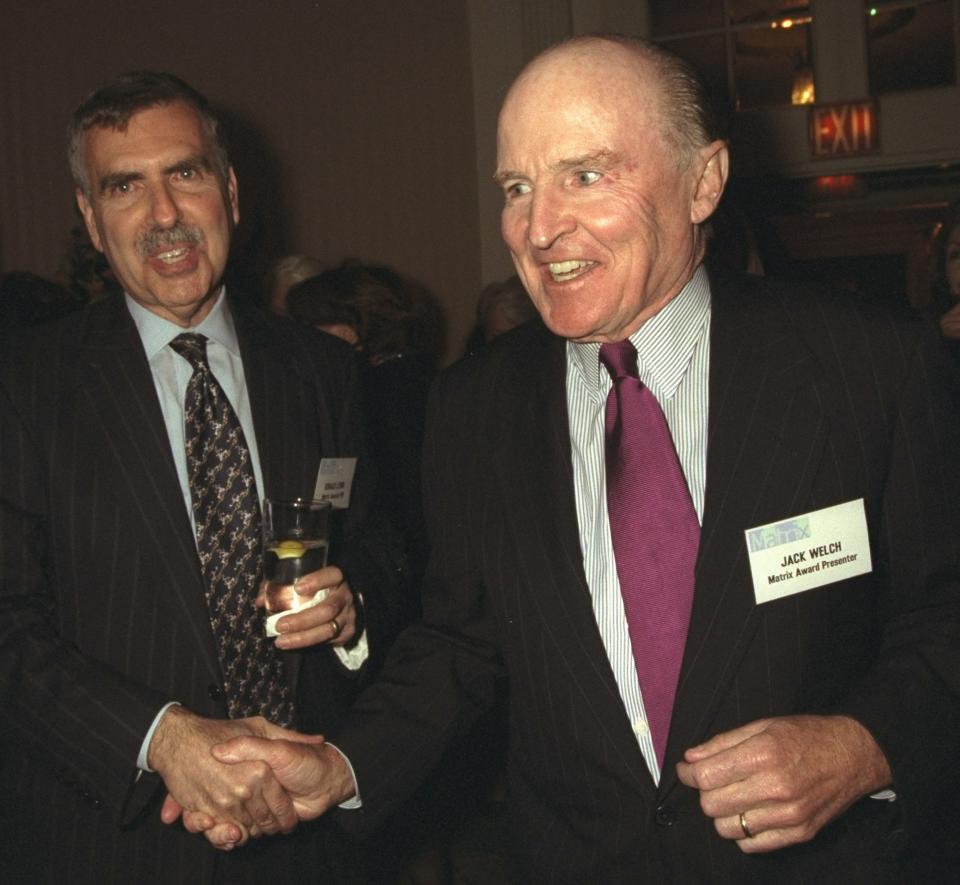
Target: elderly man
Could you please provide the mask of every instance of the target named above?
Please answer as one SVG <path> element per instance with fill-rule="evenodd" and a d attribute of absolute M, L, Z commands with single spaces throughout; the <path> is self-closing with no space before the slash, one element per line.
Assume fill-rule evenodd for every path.
<path fill-rule="evenodd" d="M 350 797 L 364 809 L 341 814 L 369 823 L 397 805 L 492 697 L 495 678 L 506 676 L 511 721 L 507 795 L 525 882 L 904 882 L 932 849 L 923 839 L 953 797 L 959 703 L 957 387 L 927 327 L 911 318 L 757 279 L 725 277 L 705 268 L 703 224 L 717 207 L 728 175 L 728 148 L 714 134 L 701 89 L 684 64 L 656 47 L 626 39 L 580 38 L 548 50 L 528 65 L 508 92 L 499 121 L 497 180 L 505 193 L 501 231 L 543 322 L 506 335 L 494 348 L 444 374 L 435 391 L 425 453 L 426 508 L 433 549 L 424 592 L 424 622 L 403 634 L 380 680 L 360 698 L 336 740 L 356 779 L 332 748 L 241 738 L 213 750 L 221 762 L 266 758 L 305 818 Z"/>
<path fill-rule="evenodd" d="M 101 302 L 4 351 L 0 373 L 0 680 L 4 701 L 0 779 L 4 796 L 0 878 L 5 882 L 299 882 L 302 863 L 336 881 L 360 878 L 341 838 L 325 826 L 226 855 L 160 817 L 164 795 L 196 813 L 232 822 L 236 839 L 291 830 L 296 821 L 289 797 L 264 765 L 227 766 L 212 759 L 209 745 L 238 734 L 281 735 L 281 726 L 329 727 L 354 691 L 367 651 L 354 590 L 363 591 L 372 627 L 404 564 L 388 534 L 372 534 L 368 465 L 360 459 L 333 555 L 337 564 L 302 577 L 298 590 L 306 598 L 327 587 L 322 604 L 279 621 L 280 639 L 266 640 L 262 615 L 254 605 L 260 573 L 260 497 L 314 496 L 321 467 L 346 470 L 363 451 L 356 397 L 358 381 L 351 351 L 333 339 L 228 302 L 221 282 L 238 213 L 238 187 L 213 114 L 200 94 L 171 75 L 142 73 L 125 76 L 89 96 L 73 117 L 70 156 L 80 209 L 95 247 L 104 252 L 126 295 Z"/>

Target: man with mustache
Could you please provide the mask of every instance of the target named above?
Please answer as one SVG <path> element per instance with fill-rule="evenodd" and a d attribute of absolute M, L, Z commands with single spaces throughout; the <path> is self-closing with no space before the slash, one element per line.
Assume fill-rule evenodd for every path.
<path fill-rule="evenodd" d="M 280 726 L 327 730 L 350 698 L 367 655 L 359 592 L 366 598 L 373 633 L 404 570 L 403 556 L 370 512 L 371 479 L 360 433 L 357 372 L 351 350 L 335 340 L 228 299 L 222 281 L 239 209 L 238 187 L 216 119 L 203 96 L 174 76 L 141 72 L 124 76 L 89 96 L 73 117 L 69 155 L 79 207 L 95 247 L 104 253 L 124 290 L 123 298 L 101 300 L 50 329 L 22 338 L 3 354 L 0 381 L 0 680 L 4 701 L 0 787 L 4 793 L 0 879 L 7 883 L 293 882 L 305 864 L 325 881 L 361 881 L 353 853 L 331 827 L 312 828 L 223 855 L 160 813 L 165 795 L 195 813 L 232 821 L 238 846 L 254 835 L 287 833 L 297 821 L 287 793 L 262 763 L 232 767 L 212 759 L 210 745 L 236 734 L 295 735 Z M 279 621 L 277 641 L 265 639 L 262 615 L 254 605 L 260 575 L 259 500 L 313 495 L 322 463 L 358 458 L 347 511 L 339 514 L 331 565 L 299 580 L 301 596 L 327 591 L 323 603 Z"/>
<path fill-rule="evenodd" d="M 917 317 L 758 278 L 730 276 L 704 264 L 704 228 L 725 189 L 729 160 L 698 81 L 683 61 L 651 44 L 620 38 L 579 38 L 544 52 L 525 68 L 506 95 L 499 119 L 497 180 L 504 194 L 501 232 L 544 323 L 525 326 L 441 376 L 435 388 L 425 447 L 425 508 L 432 549 L 423 594 L 424 621 L 402 634 L 378 682 L 360 697 L 334 740 L 354 770 L 331 748 L 243 737 L 213 751 L 224 762 L 264 758 L 294 795 L 299 816 L 310 817 L 356 793 L 363 810 L 340 815 L 367 826 L 395 807 L 493 698 L 497 679 L 505 680 L 509 697 L 508 809 L 525 883 L 923 882 L 924 867 L 955 844 L 960 683 L 960 501 L 957 380 L 931 330 Z M 946 866 L 925 881 L 952 881 L 957 868 Z"/>

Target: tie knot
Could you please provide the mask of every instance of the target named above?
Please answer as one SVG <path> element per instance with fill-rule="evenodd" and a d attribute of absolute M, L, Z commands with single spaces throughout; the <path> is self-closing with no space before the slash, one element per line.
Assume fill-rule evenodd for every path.
<path fill-rule="evenodd" d="M 637 353 L 633 344 L 628 339 L 619 342 L 603 344 L 600 348 L 599 358 L 610 374 L 614 382 L 625 377 L 638 378 Z"/>
<path fill-rule="evenodd" d="M 207 356 L 206 352 L 207 338 L 201 334 L 193 333 L 182 333 L 169 342 L 171 347 L 179 354 L 189 361 L 194 369 L 203 366 L 207 366 Z"/>

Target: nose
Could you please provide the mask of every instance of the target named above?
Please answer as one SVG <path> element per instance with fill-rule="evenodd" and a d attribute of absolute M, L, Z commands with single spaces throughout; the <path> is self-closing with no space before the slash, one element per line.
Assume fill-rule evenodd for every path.
<path fill-rule="evenodd" d="M 154 185 L 151 191 L 151 199 L 150 208 L 152 217 L 157 227 L 166 228 L 173 226 L 179 219 L 179 208 L 177 204 L 175 195 L 171 192 L 165 181 Z"/>
<path fill-rule="evenodd" d="M 576 225 L 561 196 L 543 190 L 534 193 L 529 205 L 529 215 L 528 238 L 535 247 L 541 249 L 549 248 L 566 234 L 571 232 Z"/>

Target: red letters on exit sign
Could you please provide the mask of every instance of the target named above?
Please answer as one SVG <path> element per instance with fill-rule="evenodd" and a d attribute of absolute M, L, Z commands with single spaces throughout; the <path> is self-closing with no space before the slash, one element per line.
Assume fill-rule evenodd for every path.
<path fill-rule="evenodd" d="M 865 100 L 860 102 L 813 106 L 809 111 L 811 152 L 814 158 L 834 157 L 874 153 L 879 149 L 879 129 L 875 101 Z"/>

